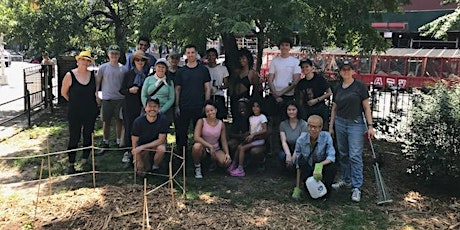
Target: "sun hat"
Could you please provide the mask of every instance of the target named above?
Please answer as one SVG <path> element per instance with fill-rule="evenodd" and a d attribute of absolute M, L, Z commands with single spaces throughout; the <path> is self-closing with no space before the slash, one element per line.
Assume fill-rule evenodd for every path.
<path fill-rule="evenodd" d="M 147 60 L 146 65 L 147 63 L 149 60 L 149 59 L 145 54 L 145 52 L 141 50 L 138 50 L 133 53 L 131 61 L 133 64 L 134 66 L 134 61 L 136 58 L 140 58 L 146 60 L 146 62 Z"/>
<path fill-rule="evenodd" d="M 93 59 L 91 55 L 91 52 L 89 51 L 84 50 L 86 51 L 81 51 L 76 57 L 75 55 L 75 59 L 78 61 L 79 59 L 83 59 L 91 61 L 93 61 Z"/>

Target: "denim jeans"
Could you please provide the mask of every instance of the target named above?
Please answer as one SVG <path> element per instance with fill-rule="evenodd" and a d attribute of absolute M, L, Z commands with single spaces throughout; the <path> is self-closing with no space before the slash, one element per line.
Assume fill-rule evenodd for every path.
<path fill-rule="evenodd" d="M 337 116 L 335 120 L 335 130 L 338 148 L 342 180 L 348 183 L 351 183 L 353 188 L 361 189 L 363 182 L 363 167 L 362 156 L 364 140 L 364 133 L 366 129 L 362 116 L 357 117 L 354 119 L 345 119 Z"/>

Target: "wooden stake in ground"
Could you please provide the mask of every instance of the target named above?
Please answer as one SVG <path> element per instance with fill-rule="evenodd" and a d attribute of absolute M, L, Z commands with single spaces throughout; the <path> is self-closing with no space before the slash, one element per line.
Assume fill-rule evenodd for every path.
<path fill-rule="evenodd" d="M 185 198 L 186 182 L 186 168 L 185 164 L 186 166 L 185 157 L 185 146 L 183 146 L 182 153 L 182 158 L 183 156 L 182 162 L 183 160 L 182 164 L 183 176 L 183 198 Z"/>
<path fill-rule="evenodd" d="M 34 213 L 34 220 L 36 217 L 36 215 L 38 204 L 40 192 L 40 187 L 42 178 L 44 163 L 44 159 L 42 158 L 41 164 L 39 177 L 39 181 L 37 195 L 35 206 Z"/>
<path fill-rule="evenodd" d="M 91 148 L 92 162 L 92 171 L 93 183 L 93 187 L 96 188 L 95 167 L 95 162 L 94 147 L 95 147 L 94 142 L 94 133 L 92 133 L 92 144 Z"/>
<path fill-rule="evenodd" d="M 172 163 L 174 156 L 173 148 L 171 148 L 170 158 L 169 165 L 169 180 L 170 188 L 171 198 L 172 206 L 174 209 L 176 205 L 175 204 L 174 190 L 173 179 L 174 179 L 173 176 L 173 161 Z"/>
<path fill-rule="evenodd" d="M 49 196 L 53 195 L 52 194 L 52 186 L 51 169 L 51 161 L 50 157 L 51 158 L 49 154 L 50 154 L 49 141 L 48 137 L 47 140 L 47 151 L 48 157 L 47 155 L 48 161 L 48 182 L 49 192 Z"/>

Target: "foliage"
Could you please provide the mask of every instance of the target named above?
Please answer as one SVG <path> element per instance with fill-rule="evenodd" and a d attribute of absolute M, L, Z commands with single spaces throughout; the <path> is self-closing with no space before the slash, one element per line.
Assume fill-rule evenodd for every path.
<path fill-rule="evenodd" d="M 459 181 L 460 177 L 460 110 L 458 106 L 460 103 L 460 86 L 449 90 L 443 83 L 439 83 L 436 87 L 426 95 L 419 92 L 414 98 L 414 107 L 412 112 L 411 110 L 410 132 L 407 137 L 407 143 L 405 143 L 405 152 L 408 157 L 413 160 L 413 164 L 408 171 L 428 181 Z"/>
<path fill-rule="evenodd" d="M 424 36 L 432 35 L 435 39 L 447 38 L 447 31 L 454 29 L 458 30 L 460 27 L 460 8 L 458 7 L 453 11 L 455 12 L 450 13 L 438 18 L 431 22 L 420 27 L 419 30 L 422 34 Z M 460 0 L 444 0 L 440 3 L 444 5 L 454 3 L 459 4 Z"/>

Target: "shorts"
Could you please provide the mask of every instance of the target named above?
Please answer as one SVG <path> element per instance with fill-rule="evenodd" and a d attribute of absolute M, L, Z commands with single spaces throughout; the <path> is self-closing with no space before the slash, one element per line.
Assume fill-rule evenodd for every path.
<path fill-rule="evenodd" d="M 114 117 L 117 119 L 121 118 L 120 117 L 121 110 L 124 100 L 122 99 L 118 100 L 102 100 L 101 111 L 101 115 L 102 121 L 106 122 L 109 121 Z"/>
<path fill-rule="evenodd" d="M 265 140 L 263 139 L 258 139 L 260 140 L 255 140 L 250 143 L 250 144 L 252 147 L 264 145 L 265 144 Z"/>

